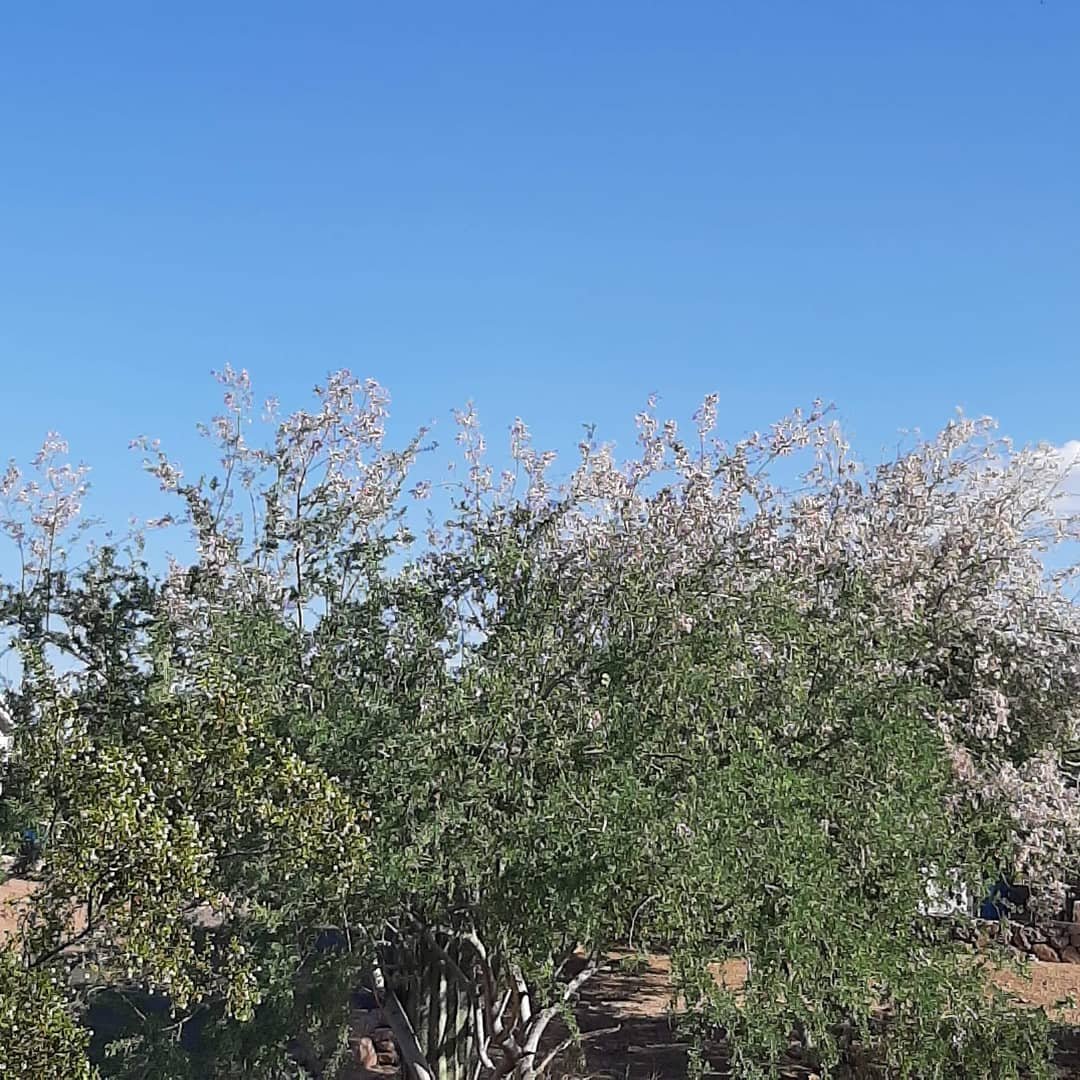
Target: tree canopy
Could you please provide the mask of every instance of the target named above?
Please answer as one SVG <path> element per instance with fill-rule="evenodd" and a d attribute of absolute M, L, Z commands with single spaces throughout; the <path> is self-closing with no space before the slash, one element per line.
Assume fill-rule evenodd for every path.
<path fill-rule="evenodd" d="M 716 437 L 716 398 L 707 398 L 686 437 L 651 405 L 638 416 L 638 454 L 623 463 L 590 433 L 562 481 L 519 420 L 511 428 L 507 470 L 496 476 L 473 410 L 456 413 L 462 465 L 443 486 L 419 479 L 427 431 L 396 451 L 386 447 L 386 392 L 340 371 L 316 391 L 316 408 L 279 417 L 269 402 L 263 442 L 247 374 L 225 371 L 223 411 L 202 429 L 221 457 L 218 474 L 192 479 L 159 446 L 143 439 L 147 470 L 178 499 L 176 513 L 147 527 L 187 529 L 191 553 L 152 567 L 140 539 L 89 547 L 77 537 L 86 478 L 51 435 L 28 478 L 12 465 L 1 486 L 22 571 L 4 590 L 3 613 L 23 674 L 5 694 L 15 733 L 0 798 L 11 837 L 30 824 L 41 838 L 39 881 L 18 939 L 0 956 L 0 1054 L 43 1054 L 49 1039 L 90 1070 L 76 1025 L 98 995 L 156 995 L 162 1002 L 94 1058 L 102 1075 L 301 1076 L 309 1061 L 342 1062 L 352 991 L 369 985 L 385 1005 L 409 1069 L 419 1078 L 536 1077 L 577 1034 L 572 1005 L 589 978 L 634 950 L 669 950 L 688 1029 L 703 1038 L 723 1031 L 740 1077 L 773 1076 L 794 1038 L 828 1075 L 861 1043 L 889 1076 L 1027 1076 L 1047 1067 L 1046 1019 L 987 992 L 973 959 L 925 915 L 928 887 L 984 892 L 1001 874 L 1020 875 L 1052 907 L 1074 870 L 1080 802 L 1061 762 L 1080 721 L 1080 618 L 1046 552 L 1076 537 L 1076 519 L 1057 496 L 1063 463 L 1048 447 L 1017 451 L 985 421 L 957 420 L 874 469 L 860 464 L 820 404 L 728 446 Z M 738 994 L 717 984 L 713 965 L 734 956 L 747 960 L 748 978 Z"/>

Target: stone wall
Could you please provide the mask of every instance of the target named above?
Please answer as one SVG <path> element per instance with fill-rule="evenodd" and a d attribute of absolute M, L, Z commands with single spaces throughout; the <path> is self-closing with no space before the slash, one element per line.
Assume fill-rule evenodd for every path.
<path fill-rule="evenodd" d="M 1048 921 L 1027 924 L 1015 922 L 1011 924 L 981 921 L 959 932 L 959 936 L 980 950 L 994 943 L 1002 943 L 1026 957 L 1045 962 L 1080 964 L 1080 922 Z"/>

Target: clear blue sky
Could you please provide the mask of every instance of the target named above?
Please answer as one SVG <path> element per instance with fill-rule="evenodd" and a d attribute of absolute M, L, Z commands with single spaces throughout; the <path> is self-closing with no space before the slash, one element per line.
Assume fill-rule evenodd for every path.
<path fill-rule="evenodd" d="M 716 388 L 726 431 L 740 434 L 817 395 L 835 400 L 861 447 L 873 454 L 905 426 L 937 427 L 956 406 L 997 415 L 1017 439 L 1062 442 L 1080 436 L 1080 5 L 1074 0 L 945 0 L 913 4 L 818 0 L 712 0 L 708 2 L 260 3 L 7 4 L 0 29 L 0 348 L 4 456 L 29 457 L 47 427 L 59 428 L 95 470 L 99 509 L 112 515 L 145 508 L 128 439 L 140 431 L 163 436 L 182 459 L 195 453 L 193 425 L 216 401 L 209 371 L 231 361 L 291 406 L 329 369 L 344 366 L 388 384 L 403 431 L 473 397 L 494 437 L 520 412 L 544 442 L 571 450 L 585 420 L 619 436 L 651 389 L 679 416 Z"/>

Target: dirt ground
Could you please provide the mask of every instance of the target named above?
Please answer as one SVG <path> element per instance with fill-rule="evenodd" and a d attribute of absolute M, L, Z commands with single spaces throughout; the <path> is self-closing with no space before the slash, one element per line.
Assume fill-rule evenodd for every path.
<path fill-rule="evenodd" d="M 670 967 L 666 957 L 654 954 L 644 969 L 631 975 L 619 972 L 599 976 L 587 984 L 577 1014 L 583 1033 L 619 1026 L 617 1031 L 587 1041 L 587 1060 L 583 1073 L 593 1078 L 608 1077 L 617 1080 L 656 1080 L 687 1075 L 686 1046 L 680 1042 L 668 1016 L 671 997 Z M 995 971 L 993 980 L 1027 1006 L 1044 1008 L 1062 1028 L 1060 1063 L 1061 1077 L 1080 1078 L 1080 965 L 1031 962 L 1029 979 L 1010 971 Z M 16 929 L 19 907 L 34 886 L 18 878 L 0 882 L 0 944 Z M 716 973 L 730 986 L 738 987 L 745 974 L 742 964 L 734 960 Z M 554 1075 L 583 1075 L 581 1064 L 567 1059 Z M 810 1071 L 793 1062 L 788 1074 L 793 1080 L 809 1080 Z M 714 1076 L 724 1076 L 721 1053 L 714 1062 Z"/>
<path fill-rule="evenodd" d="M 17 924 L 19 904 L 33 891 L 33 883 L 17 878 L 10 878 L 0 882 L 0 945 L 4 942 L 8 936 L 14 932 Z"/>
<path fill-rule="evenodd" d="M 620 1025 L 620 1031 L 588 1042 L 585 1073 L 594 1080 L 663 1080 L 687 1077 L 687 1046 L 680 1042 L 669 1018 L 671 990 L 669 961 L 663 956 L 651 956 L 644 971 L 634 974 L 612 973 L 587 984 L 577 1015 L 583 1032 Z M 1044 1007 L 1060 1027 L 1058 1062 L 1060 1080 L 1080 1078 L 1080 1029 L 1080 998 L 1080 965 L 1031 962 L 1029 980 L 1014 972 L 995 971 L 993 981 L 1030 1007 Z M 729 987 L 738 988 L 746 974 L 742 963 L 733 960 L 716 973 Z M 812 1080 L 814 1073 L 793 1059 L 784 1075 L 791 1080 Z M 709 1075 L 718 1079 L 725 1076 L 722 1048 L 717 1048 Z M 579 1062 L 564 1062 L 563 1076 L 582 1075 Z M 1076 999 L 1077 1005 L 1063 1005 L 1070 996 Z"/>

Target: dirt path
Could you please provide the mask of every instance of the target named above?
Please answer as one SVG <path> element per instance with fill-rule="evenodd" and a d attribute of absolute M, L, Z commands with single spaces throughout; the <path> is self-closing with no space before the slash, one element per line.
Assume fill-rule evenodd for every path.
<path fill-rule="evenodd" d="M 620 1032 L 589 1044 L 587 1064 L 591 1078 L 609 1077 L 618 1080 L 655 1080 L 687 1076 L 687 1046 L 681 1042 L 669 1019 L 671 999 L 670 964 L 666 956 L 652 955 L 643 971 L 632 974 L 617 972 L 598 977 L 587 985 L 578 1013 L 583 1032 L 621 1024 Z M 1065 1028 L 1080 1027 L 1080 965 L 1034 961 L 1030 965 L 1030 980 L 1010 971 L 995 971 L 992 980 L 1025 1005 L 1045 1008 L 1054 1021 Z M 1080 1078 L 1080 1035 L 1064 1031 L 1060 1040 L 1059 1075 L 1063 1080 Z M 729 986 L 736 989 L 745 977 L 745 965 L 739 961 L 731 961 L 716 973 Z M 784 1075 L 792 1080 L 809 1080 L 813 1073 L 793 1060 Z M 715 1077 L 725 1076 L 721 1054 L 714 1061 Z M 1076 1000 L 1076 1005 L 1063 1004 L 1070 997 Z"/>

